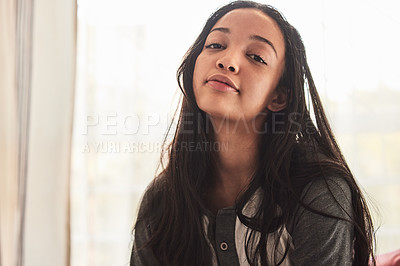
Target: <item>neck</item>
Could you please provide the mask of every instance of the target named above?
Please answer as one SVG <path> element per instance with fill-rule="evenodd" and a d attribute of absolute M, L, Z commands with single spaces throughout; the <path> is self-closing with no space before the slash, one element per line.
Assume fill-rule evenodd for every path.
<path fill-rule="evenodd" d="M 244 121 L 230 121 L 213 118 L 212 120 L 214 127 L 214 137 L 220 148 L 217 154 L 217 158 L 214 173 L 214 182 L 210 188 L 211 196 L 211 200 L 210 209 L 216 212 L 218 209 L 234 205 L 237 198 L 246 188 L 251 180 L 252 176 L 256 170 L 258 158 L 258 146 L 260 139 L 260 135 L 253 129 L 251 124 Z"/>

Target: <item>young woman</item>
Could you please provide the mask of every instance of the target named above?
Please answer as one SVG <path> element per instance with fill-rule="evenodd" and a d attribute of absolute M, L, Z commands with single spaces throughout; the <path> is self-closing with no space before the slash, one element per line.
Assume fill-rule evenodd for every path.
<path fill-rule="evenodd" d="M 148 187 L 142 201 L 134 230 L 135 236 L 130 265 L 363 265 L 367 265 L 373 253 L 373 228 L 367 205 L 335 140 L 327 120 L 307 63 L 304 46 L 298 32 L 272 7 L 248 1 L 237 1 L 222 7 L 209 18 L 198 38 L 187 53 L 177 73 L 178 82 L 184 96 L 174 139 L 168 149 L 168 161 L 163 171 Z"/>

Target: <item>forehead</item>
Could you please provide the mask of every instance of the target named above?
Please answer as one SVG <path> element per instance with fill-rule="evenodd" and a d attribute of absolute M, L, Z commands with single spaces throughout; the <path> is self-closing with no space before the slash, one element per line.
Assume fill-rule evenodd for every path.
<path fill-rule="evenodd" d="M 229 28 L 232 33 L 236 35 L 240 35 L 242 38 L 246 38 L 246 36 L 258 35 L 268 39 L 273 43 L 276 48 L 278 53 L 284 53 L 284 41 L 283 36 L 280 29 L 278 25 L 272 18 L 268 16 L 260 10 L 252 8 L 242 8 L 233 10 L 224 15 L 221 19 L 217 21 L 213 28 L 217 28 L 222 27 Z"/>

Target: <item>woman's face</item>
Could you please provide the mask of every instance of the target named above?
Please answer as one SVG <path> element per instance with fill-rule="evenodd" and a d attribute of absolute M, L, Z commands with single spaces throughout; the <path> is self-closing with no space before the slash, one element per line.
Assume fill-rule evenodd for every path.
<path fill-rule="evenodd" d="M 194 71 L 193 84 L 195 97 L 199 108 L 213 117 L 217 117 L 238 120 L 251 121 L 268 110 L 278 111 L 286 106 L 286 97 L 279 90 L 275 90 L 284 69 L 285 44 L 282 34 L 276 22 L 259 10 L 246 8 L 233 10 L 222 17 L 211 30 L 206 40 L 204 48 L 197 58 Z"/>

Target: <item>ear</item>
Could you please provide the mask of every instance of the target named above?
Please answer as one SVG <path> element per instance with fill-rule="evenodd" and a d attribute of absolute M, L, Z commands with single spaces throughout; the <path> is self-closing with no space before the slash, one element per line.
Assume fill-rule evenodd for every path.
<path fill-rule="evenodd" d="M 277 112 L 283 110 L 287 105 L 287 103 L 288 91 L 286 87 L 277 87 L 274 92 L 273 98 L 271 100 L 267 106 L 267 109 L 273 112 Z"/>

